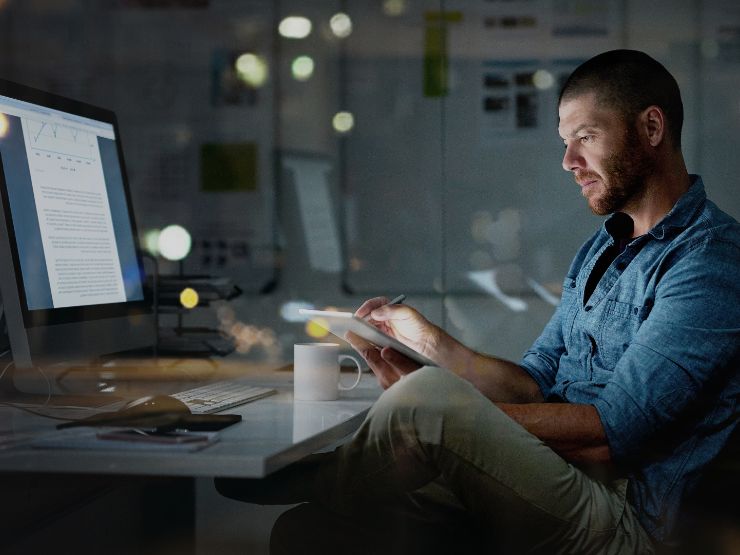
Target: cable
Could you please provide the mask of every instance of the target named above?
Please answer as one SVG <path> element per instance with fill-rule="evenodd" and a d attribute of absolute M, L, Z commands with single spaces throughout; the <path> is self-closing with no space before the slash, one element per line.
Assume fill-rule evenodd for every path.
<path fill-rule="evenodd" d="M 50 381 L 48 377 L 43 371 L 41 367 L 35 367 L 44 378 L 46 382 L 47 386 L 47 397 L 42 406 L 42 407 L 46 407 L 49 403 L 51 399 L 52 386 Z"/>
<path fill-rule="evenodd" d="M 36 415 L 48 418 L 57 420 L 70 421 L 78 420 L 79 419 L 73 418 L 55 416 L 34 410 L 24 406 L 15 403 L 7 402 L 0 401 L 0 406 L 4 406 L 13 408 L 27 412 Z M 56 408 L 65 408 L 69 409 L 78 407 L 53 407 Z"/>
<path fill-rule="evenodd" d="M 4 406 L 14 408 L 36 415 L 52 419 L 68 421 L 77 419 L 71 418 L 54 416 L 41 412 L 32 409 L 12 402 L 0 401 L 0 406 Z M 48 406 L 51 399 L 51 382 L 48 377 L 40 367 L 35 367 L 45 379 L 47 386 L 47 396 L 43 404 L 38 408 L 43 408 Z M 2 379 L 10 367 L 14 365 L 14 361 L 10 361 L 3 369 L 0 373 L 0 380 Z M 87 407 L 53 407 L 53 409 L 79 409 L 84 410 L 89 408 Z"/>
<path fill-rule="evenodd" d="M 35 369 L 44 377 L 47 387 L 47 395 L 46 399 L 42 405 L 43 408 L 48 405 L 51 399 L 51 395 L 52 387 L 51 382 L 48 377 L 40 367 L 34 366 Z M 9 368 L 14 365 L 14 361 L 10 361 L 4 368 L 0 374 L 0 380 L 2 379 Z"/>
<path fill-rule="evenodd" d="M 14 363 L 14 361 L 10 361 L 0 373 L 0 380 L 1 380 L 7 371 Z"/>

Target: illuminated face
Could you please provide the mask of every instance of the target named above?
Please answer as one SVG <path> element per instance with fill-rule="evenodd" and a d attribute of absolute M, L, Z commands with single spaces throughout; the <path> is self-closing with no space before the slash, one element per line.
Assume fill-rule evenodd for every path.
<path fill-rule="evenodd" d="M 565 170 L 572 173 L 591 209 L 595 214 L 604 215 L 619 211 L 629 212 L 636 207 L 644 194 L 646 179 L 653 172 L 654 162 L 647 150 L 642 146 L 636 125 L 627 123 L 617 111 L 600 107 L 594 94 L 586 94 L 562 101 L 559 110 L 560 123 L 559 132 L 565 144 L 565 153 L 562 165 Z"/>

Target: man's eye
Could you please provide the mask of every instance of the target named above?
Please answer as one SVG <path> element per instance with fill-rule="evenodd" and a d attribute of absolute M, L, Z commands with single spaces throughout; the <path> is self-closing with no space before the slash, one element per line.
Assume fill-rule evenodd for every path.
<path fill-rule="evenodd" d="M 592 142 L 593 138 L 593 136 L 592 135 L 589 135 L 578 138 L 580 139 L 578 140 L 583 144 L 587 143 Z"/>

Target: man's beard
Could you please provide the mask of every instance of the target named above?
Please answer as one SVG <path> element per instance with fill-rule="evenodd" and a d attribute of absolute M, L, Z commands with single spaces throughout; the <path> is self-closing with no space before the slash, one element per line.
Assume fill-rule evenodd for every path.
<path fill-rule="evenodd" d="M 598 215 L 606 215 L 622 210 L 629 204 L 643 197 L 646 187 L 646 179 L 654 172 L 654 161 L 640 144 L 636 128 L 626 135 L 622 147 L 607 158 L 604 164 L 604 175 L 588 172 L 575 175 L 576 179 L 581 182 L 586 181 L 590 178 L 600 179 L 602 186 L 600 190 L 588 200 L 591 210 Z"/>

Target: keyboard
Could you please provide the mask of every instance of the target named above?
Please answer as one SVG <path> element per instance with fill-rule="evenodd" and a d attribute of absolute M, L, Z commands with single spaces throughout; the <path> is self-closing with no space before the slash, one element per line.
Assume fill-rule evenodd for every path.
<path fill-rule="evenodd" d="M 276 393 L 276 389 L 250 385 L 236 381 L 222 381 L 208 384 L 171 395 L 173 397 L 185 403 L 190 409 L 193 414 L 208 414 L 217 412 L 250 402 Z"/>

